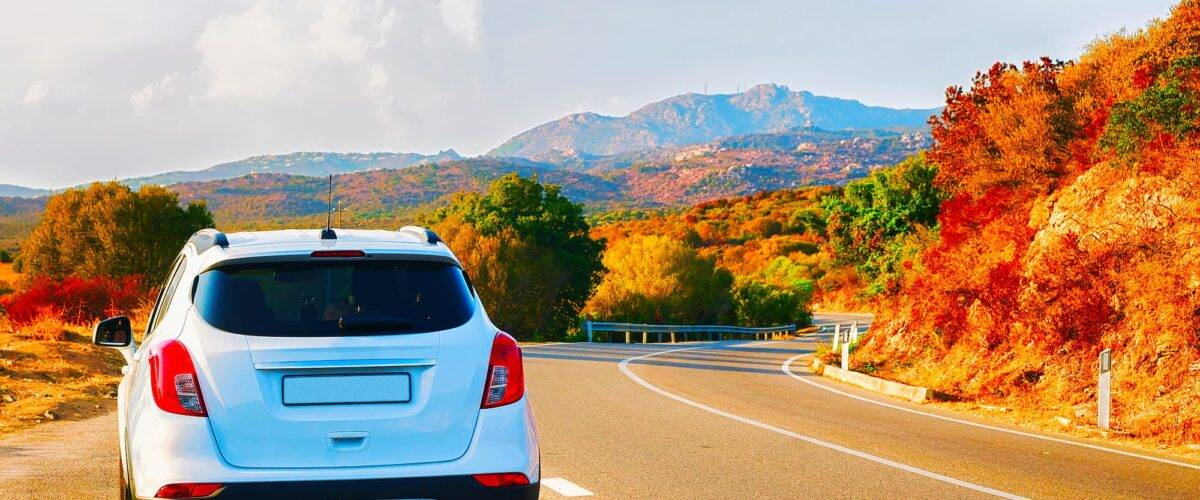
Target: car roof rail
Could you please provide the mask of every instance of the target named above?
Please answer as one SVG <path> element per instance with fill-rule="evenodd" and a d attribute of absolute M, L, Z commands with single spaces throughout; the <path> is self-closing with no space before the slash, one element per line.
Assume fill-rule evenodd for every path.
<path fill-rule="evenodd" d="M 215 246 L 225 248 L 229 246 L 229 240 L 225 234 L 215 229 L 209 228 L 198 231 L 189 238 L 188 244 L 194 245 L 197 254 L 201 254 Z"/>
<path fill-rule="evenodd" d="M 419 240 L 430 245 L 435 245 L 444 241 L 433 231 L 423 227 L 417 226 L 404 226 L 398 232 L 414 235 Z"/>

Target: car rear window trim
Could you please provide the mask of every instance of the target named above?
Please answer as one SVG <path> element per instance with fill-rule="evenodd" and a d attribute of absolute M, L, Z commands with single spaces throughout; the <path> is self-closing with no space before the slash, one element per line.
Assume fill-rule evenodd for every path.
<path fill-rule="evenodd" d="M 236 266 L 248 264 L 258 264 L 284 262 L 352 262 L 365 260 L 373 262 L 413 261 L 446 263 L 462 269 L 461 264 L 455 259 L 448 255 L 413 253 L 394 253 L 384 252 L 372 253 L 368 250 L 364 257 L 319 257 L 315 258 L 310 256 L 311 250 L 305 253 L 274 255 L 265 255 L 225 259 L 210 264 L 199 270 L 197 274 L 228 266 Z"/>
<path fill-rule="evenodd" d="M 458 328 L 470 322 L 481 311 L 476 292 L 468 274 L 457 260 L 449 256 L 421 254 L 383 253 L 381 254 L 368 254 L 368 258 L 311 258 L 307 254 L 264 256 L 228 259 L 206 267 L 197 273 L 192 282 L 189 300 L 193 312 L 198 320 L 209 327 L 228 334 L 271 337 L 375 336 L 386 335 L 408 335 L 430 333 Z M 461 275 L 465 286 L 467 311 L 461 322 L 456 322 L 444 329 L 430 330 L 425 329 L 369 332 L 364 331 L 337 335 L 287 335 L 230 330 L 209 320 L 200 310 L 196 300 L 202 275 L 212 271 L 226 270 L 230 268 L 249 267 L 260 265 L 303 263 L 340 265 L 359 263 L 381 264 L 406 262 L 443 264 L 458 270 Z"/>

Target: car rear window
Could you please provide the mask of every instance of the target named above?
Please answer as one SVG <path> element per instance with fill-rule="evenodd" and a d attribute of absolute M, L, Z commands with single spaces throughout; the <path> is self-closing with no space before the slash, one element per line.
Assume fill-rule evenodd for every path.
<path fill-rule="evenodd" d="M 213 327 L 233 333 L 263 336 L 340 336 L 431 332 L 455 328 L 467 322 L 474 314 L 474 299 L 461 268 L 448 263 L 417 261 L 315 262 L 276 262 L 230 265 L 211 269 L 199 275 L 194 293 L 194 303 L 200 316 Z"/>

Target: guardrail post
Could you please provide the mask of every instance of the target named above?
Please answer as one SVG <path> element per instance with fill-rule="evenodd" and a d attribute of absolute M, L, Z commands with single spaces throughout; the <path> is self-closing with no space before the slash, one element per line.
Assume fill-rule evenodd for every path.
<path fill-rule="evenodd" d="M 1102 429 L 1110 429 L 1111 401 L 1111 349 L 1106 349 L 1099 354 L 1099 376 L 1097 397 L 1098 411 L 1097 426 Z"/>
<path fill-rule="evenodd" d="M 676 341 L 675 333 L 676 332 L 672 331 L 670 333 L 670 343 L 674 344 Z"/>
<path fill-rule="evenodd" d="M 625 333 L 625 342 L 626 344 L 630 344 L 631 342 L 631 332 L 627 331 Z"/>
<path fill-rule="evenodd" d="M 587 340 L 588 344 L 589 343 L 593 342 L 592 322 L 590 320 L 585 322 L 585 328 Z"/>
<path fill-rule="evenodd" d="M 642 339 L 641 343 L 643 344 L 648 343 L 648 333 L 645 331 L 643 331 L 642 334 Z"/>
<path fill-rule="evenodd" d="M 850 346 L 849 337 L 849 331 L 843 334 L 847 337 L 842 339 L 841 348 L 841 370 L 848 370 L 849 344 Z"/>

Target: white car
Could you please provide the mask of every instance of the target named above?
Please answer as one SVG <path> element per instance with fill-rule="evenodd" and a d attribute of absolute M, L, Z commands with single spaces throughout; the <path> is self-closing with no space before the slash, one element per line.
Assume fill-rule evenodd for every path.
<path fill-rule="evenodd" d="M 460 263 L 432 231 L 410 226 L 397 231 L 337 230 L 293 230 L 223 234 L 211 229 L 194 234 L 175 261 L 155 305 L 142 345 L 133 345 L 130 321 L 122 315 L 97 324 L 94 343 L 119 349 L 129 363 L 118 390 L 118 430 L 122 498 L 538 498 L 540 457 L 534 420 L 525 393 L 521 351 L 514 339 L 491 324 Z"/>

